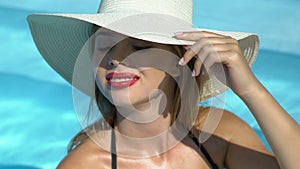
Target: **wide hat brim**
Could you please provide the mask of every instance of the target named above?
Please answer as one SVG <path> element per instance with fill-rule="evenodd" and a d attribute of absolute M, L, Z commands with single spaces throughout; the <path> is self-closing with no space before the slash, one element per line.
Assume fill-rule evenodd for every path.
<path fill-rule="evenodd" d="M 196 42 L 179 40 L 173 37 L 175 32 L 192 31 L 207 31 L 231 37 L 238 40 L 241 49 L 249 65 L 252 66 L 258 54 L 259 46 L 259 39 L 257 35 L 249 33 L 239 32 L 230 32 L 206 29 L 195 28 L 191 23 L 188 23 L 178 18 L 162 14 L 151 14 L 109 13 L 100 13 L 96 14 L 32 14 L 27 17 L 32 35 L 37 47 L 41 54 L 51 67 L 70 83 L 86 94 L 92 96 L 94 95 L 86 83 L 81 84 L 80 76 L 85 76 L 85 81 L 91 79 L 91 85 L 94 84 L 94 80 L 93 73 L 89 70 L 83 71 L 74 76 L 74 69 L 78 61 L 78 57 L 86 43 L 94 32 L 94 26 L 103 27 L 130 37 L 158 43 L 174 45 L 191 45 Z M 202 81 L 200 85 L 202 89 L 201 92 L 201 101 L 226 91 L 228 87 L 214 77 L 209 77 L 201 77 Z M 82 64 L 86 66 L 91 65 L 86 58 L 86 63 Z M 86 78 L 90 76 L 92 78 Z"/>

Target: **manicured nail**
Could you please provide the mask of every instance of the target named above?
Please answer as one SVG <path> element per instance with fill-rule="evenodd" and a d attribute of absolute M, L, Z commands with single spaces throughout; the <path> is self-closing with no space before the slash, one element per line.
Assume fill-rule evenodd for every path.
<path fill-rule="evenodd" d="M 201 75 L 205 75 L 205 72 L 203 71 L 201 71 Z"/>
<path fill-rule="evenodd" d="M 176 31 L 175 36 L 181 36 L 185 34 L 182 32 L 177 32 Z"/>
<path fill-rule="evenodd" d="M 196 75 L 195 70 L 192 71 L 192 76 L 195 77 Z"/>
<path fill-rule="evenodd" d="M 206 75 L 207 73 L 207 71 L 204 67 L 201 71 L 201 75 Z"/>
<path fill-rule="evenodd" d="M 179 62 L 177 63 L 180 65 L 184 65 L 184 58 L 181 58 Z"/>

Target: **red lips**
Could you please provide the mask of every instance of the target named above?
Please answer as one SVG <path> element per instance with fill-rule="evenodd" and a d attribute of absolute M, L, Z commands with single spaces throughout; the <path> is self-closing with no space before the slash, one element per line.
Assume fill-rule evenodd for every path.
<path fill-rule="evenodd" d="M 119 89 L 126 88 L 133 85 L 138 81 L 140 77 L 135 74 L 131 73 L 126 73 L 128 72 L 122 73 L 117 73 L 113 72 L 106 75 L 106 79 L 109 85 L 114 88 Z"/>

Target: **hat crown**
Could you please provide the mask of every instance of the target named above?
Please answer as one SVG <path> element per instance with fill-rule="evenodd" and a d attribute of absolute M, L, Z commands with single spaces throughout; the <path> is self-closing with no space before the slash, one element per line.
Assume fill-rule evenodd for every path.
<path fill-rule="evenodd" d="M 181 19 L 189 23 L 192 23 L 193 9 L 193 0 L 101 0 L 101 2 L 100 6 L 98 10 L 98 13 L 121 13 L 121 12 L 134 14 L 135 13 L 147 13 L 164 14 L 173 16 Z"/>

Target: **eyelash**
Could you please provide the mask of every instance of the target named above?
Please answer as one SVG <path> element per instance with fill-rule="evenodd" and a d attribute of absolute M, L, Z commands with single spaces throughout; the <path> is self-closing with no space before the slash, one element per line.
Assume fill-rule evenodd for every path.
<path fill-rule="evenodd" d="M 148 49 L 153 47 L 151 46 L 133 46 L 132 45 L 133 49 L 138 50 L 143 50 Z"/>

